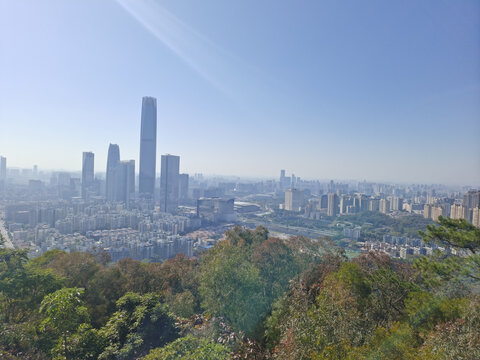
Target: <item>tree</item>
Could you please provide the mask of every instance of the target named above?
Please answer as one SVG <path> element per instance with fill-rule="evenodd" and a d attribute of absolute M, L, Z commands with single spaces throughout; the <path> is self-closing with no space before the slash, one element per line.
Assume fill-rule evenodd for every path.
<path fill-rule="evenodd" d="M 200 292 L 202 296 L 202 305 L 210 314 L 224 317 L 238 331 L 244 331 L 251 334 L 266 312 L 266 302 L 262 280 L 258 269 L 249 262 L 247 255 L 243 249 L 232 245 L 228 242 L 222 241 L 209 251 L 202 260 L 200 278 Z"/>
<path fill-rule="evenodd" d="M 157 348 L 150 351 L 150 353 L 143 359 L 148 360 L 175 360 L 179 359 L 188 360 L 226 360 L 229 354 L 229 350 L 226 346 L 213 342 L 207 339 L 201 339 L 191 336 L 187 336 L 178 339 L 171 343 L 161 348 Z"/>
<path fill-rule="evenodd" d="M 177 331 L 175 327 L 175 321 L 168 313 L 167 306 L 163 303 L 161 298 L 158 294 L 150 293 L 142 295 L 134 293 L 127 293 L 117 301 L 117 310 L 111 317 L 107 323 L 100 331 L 100 335 L 106 339 L 108 345 L 98 359 L 130 359 L 139 357 L 146 354 L 150 349 L 161 346 L 173 340 L 177 337 Z"/>
<path fill-rule="evenodd" d="M 427 225 L 426 232 L 419 232 L 425 242 L 433 241 L 443 246 L 447 245 L 457 249 L 466 249 L 470 251 L 474 254 L 480 249 L 480 229 L 467 222 L 465 219 L 451 219 L 440 216 L 438 220 L 439 225 Z"/>
<path fill-rule="evenodd" d="M 451 219 L 439 217 L 439 225 L 428 225 L 425 232 L 420 232 L 424 242 L 434 242 L 440 245 L 450 247 L 465 252 L 460 256 L 454 255 L 448 251 L 442 253 L 438 251 L 431 257 L 423 257 L 415 262 L 415 267 L 423 277 L 426 287 L 433 288 L 448 285 L 450 280 L 454 280 L 456 283 L 450 291 L 455 291 L 458 285 L 466 285 L 463 279 L 468 279 L 474 283 L 480 281 L 480 256 L 478 252 L 480 249 L 480 230 L 463 219 Z"/>
<path fill-rule="evenodd" d="M 28 318 L 32 311 L 35 311 L 45 295 L 54 291 L 61 287 L 62 280 L 49 271 L 39 268 L 30 267 L 27 263 L 28 259 L 26 250 L 22 249 L 0 249 L 0 313 L 4 322 L 21 322 Z"/>
<path fill-rule="evenodd" d="M 65 359 L 72 359 L 69 350 L 69 345 L 68 341 L 70 336 L 76 332 L 80 325 L 88 322 L 89 318 L 87 308 L 82 305 L 81 297 L 84 291 L 80 288 L 64 288 L 46 296 L 41 303 L 40 312 L 46 315 L 41 325 L 41 330 L 44 331 L 51 329 L 58 337 L 59 341 L 56 350 L 60 349 Z"/>

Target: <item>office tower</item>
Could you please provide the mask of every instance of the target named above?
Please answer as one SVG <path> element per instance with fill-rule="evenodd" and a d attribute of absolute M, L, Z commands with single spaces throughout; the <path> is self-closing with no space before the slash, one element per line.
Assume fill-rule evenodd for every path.
<path fill-rule="evenodd" d="M 2 157 L 4 156 L 0 157 L 0 180 L 5 180 L 7 176 L 6 167 L 7 161 L 6 157 Z"/>
<path fill-rule="evenodd" d="M 114 197 L 115 201 L 124 202 L 128 206 L 131 200 L 133 199 L 135 191 L 135 160 L 130 160 L 128 161 L 120 161 L 117 165 L 115 171 L 114 193 Z"/>
<path fill-rule="evenodd" d="M 108 151 L 107 165 L 106 176 L 106 197 L 107 201 L 114 201 L 116 196 L 115 193 L 115 173 L 117 165 L 120 161 L 120 157 L 119 146 L 116 144 L 110 144 Z"/>
<path fill-rule="evenodd" d="M 157 110 L 156 99 L 152 97 L 143 97 L 142 101 L 141 122 L 140 149 L 139 180 L 139 193 L 148 195 L 153 197 L 155 185 L 156 159 L 156 146 L 157 124 Z"/>
<path fill-rule="evenodd" d="M 82 194 L 82 198 L 86 200 L 88 192 L 91 189 L 94 183 L 94 153 L 90 152 L 83 152 L 82 169 L 82 189 L 81 187 Z"/>
<path fill-rule="evenodd" d="M 4 157 L 0 157 L 0 196 L 3 197 L 4 197 L 5 193 L 6 183 L 6 158 Z"/>
<path fill-rule="evenodd" d="M 304 191 L 292 188 L 291 189 L 287 189 L 285 192 L 285 210 L 292 211 L 301 211 L 302 207 L 303 207 L 304 195 Z"/>
<path fill-rule="evenodd" d="M 179 200 L 183 200 L 181 201 L 188 199 L 189 176 L 188 174 L 180 174 L 179 177 Z"/>
<path fill-rule="evenodd" d="M 338 205 L 338 197 L 337 195 L 333 193 L 329 193 L 328 195 L 328 199 L 327 216 L 332 216 L 332 217 L 337 215 L 338 209 L 337 211 Z"/>
<path fill-rule="evenodd" d="M 160 211 L 164 212 L 173 213 L 177 210 L 178 204 L 178 198 L 179 192 L 178 188 L 179 184 L 179 166 L 180 156 L 168 155 L 162 155 L 161 160 L 161 168 L 160 191 Z"/>

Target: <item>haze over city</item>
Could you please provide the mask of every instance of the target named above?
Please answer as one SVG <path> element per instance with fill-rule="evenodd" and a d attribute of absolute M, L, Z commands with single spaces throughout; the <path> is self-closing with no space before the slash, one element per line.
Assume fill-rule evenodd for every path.
<path fill-rule="evenodd" d="M 120 144 L 122 158 L 139 160 L 139 148 L 141 100 L 142 96 L 154 96 L 158 103 L 157 154 L 175 153 L 182 157 L 182 172 L 277 178 L 279 169 L 284 168 L 311 179 L 353 179 L 379 181 L 437 183 L 476 185 L 480 184 L 480 33 L 480 4 L 476 1 L 449 2 L 379 1 L 362 2 L 308 1 L 297 7 L 288 1 L 268 2 L 247 1 L 237 2 L 214 1 L 191 3 L 172 1 L 119 1 L 43 2 L 2 0 L 0 6 L 0 153 L 6 156 L 11 167 L 50 169 L 80 171 L 82 151 L 94 151 L 96 172 L 106 168 L 108 143 Z"/>

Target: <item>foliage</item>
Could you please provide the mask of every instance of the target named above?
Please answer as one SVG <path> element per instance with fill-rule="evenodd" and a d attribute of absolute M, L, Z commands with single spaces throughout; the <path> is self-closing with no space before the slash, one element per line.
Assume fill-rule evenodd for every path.
<path fill-rule="evenodd" d="M 440 226 L 432 225 L 428 225 L 426 228 L 426 232 L 420 232 L 425 242 L 433 241 L 441 245 L 447 245 L 457 249 L 466 249 L 470 251 L 474 254 L 477 252 L 480 247 L 480 229 L 467 222 L 465 219 L 454 219 L 439 217 L 438 222 Z"/>
<path fill-rule="evenodd" d="M 236 227 L 225 234 L 225 238 L 198 258 L 190 259 L 181 255 L 160 263 L 143 263 L 127 258 L 114 264 L 98 254 L 85 254 L 50 251 L 30 261 L 23 250 L 0 249 L 0 357 L 7 359 L 135 359 L 143 357 L 147 359 L 387 359 L 480 359 L 480 301 L 478 297 L 480 268 L 478 230 L 463 221 L 441 219 L 438 225 L 426 227 L 423 241 L 434 241 L 448 250 L 416 260 L 413 265 L 378 252 L 372 252 L 350 259 L 325 239 L 313 241 L 302 237 L 283 239 L 269 237 L 267 229 L 260 227 L 254 230 Z M 379 217 L 379 221 L 391 221 L 390 230 L 397 219 Z M 356 221 L 364 221 L 370 214 L 358 214 Z"/>
<path fill-rule="evenodd" d="M 28 258 L 26 250 L 10 249 L 0 249 L 0 312 L 2 320 L 7 323 L 12 322 L 18 323 L 27 320 L 33 309 L 39 305 L 45 295 L 61 287 L 62 281 L 50 272 L 45 270 L 32 268 L 27 265 Z"/>
<path fill-rule="evenodd" d="M 223 242 L 207 253 L 203 260 L 200 281 L 200 290 L 203 300 L 202 304 L 207 311 L 215 315 L 225 317 L 236 329 L 252 333 L 259 320 L 266 314 L 266 301 L 259 270 L 249 262 L 241 248 L 234 246 L 227 242 Z"/>
<path fill-rule="evenodd" d="M 58 341 L 57 345 L 52 353 L 61 353 L 67 360 L 71 358 L 69 348 L 69 337 L 77 330 L 80 325 L 89 321 L 88 313 L 86 307 L 82 306 L 81 297 L 84 291 L 79 288 L 63 288 L 55 292 L 46 296 L 41 303 L 40 312 L 45 314 L 46 318 L 42 322 L 40 330 L 45 331 L 51 330 L 58 337 Z"/>
<path fill-rule="evenodd" d="M 135 293 L 128 293 L 117 301 L 117 310 L 111 317 L 107 324 L 100 331 L 100 335 L 106 339 L 108 345 L 98 359 L 131 359 L 143 355 L 151 349 L 163 345 L 168 342 L 174 340 L 177 336 L 174 320 L 168 313 L 166 305 L 161 300 L 159 295 L 152 293 L 142 295 Z"/>
<path fill-rule="evenodd" d="M 228 348 L 226 346 L 204 339 L 200 339 L 190 336 L 180 338 L 162 348 L 152 349 L 148 355 L 143 358 L 146 360 L 174 360 L 178 359 L 191 360 L 223 360 L 228 358 L 229 352 Z"/>

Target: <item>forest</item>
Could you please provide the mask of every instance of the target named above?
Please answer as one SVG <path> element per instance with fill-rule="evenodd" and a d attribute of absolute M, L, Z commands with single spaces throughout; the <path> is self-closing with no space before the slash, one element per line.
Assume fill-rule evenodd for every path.
<path fill-rule="evenodd" d="M 425 242 L 435 242 L 452 250 L 420 258 L 411 263 L 391 258 L 382 253 L 372 251 L 349 260 L 342 250 L 327 239 L 290 238 L 286 240 L 269 236 L 268 230 L 262 227 L 252 230 L 240 227 L 232 228 L 214 247 L 194 258 L 179 255 L 162 263 L 142 262 L 126 259 L 113 264 L 105 253 L 68 253 L 57 250 L 49 251 L 36 258 L 28 259 L 26 250 L 0 248 L 0 356 L 4 359 L 209 359 L 480 359 L 480 230 L 465 221 L 440 218 L 439 224 L 429 224 L 420 234 Z"/>

